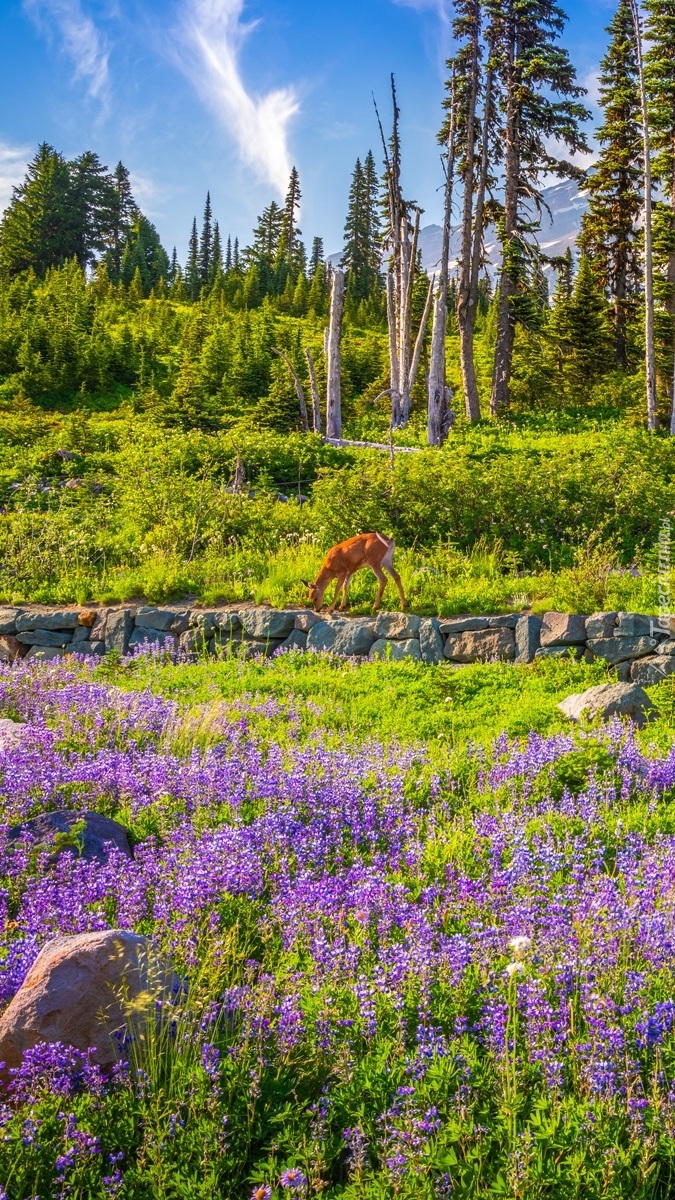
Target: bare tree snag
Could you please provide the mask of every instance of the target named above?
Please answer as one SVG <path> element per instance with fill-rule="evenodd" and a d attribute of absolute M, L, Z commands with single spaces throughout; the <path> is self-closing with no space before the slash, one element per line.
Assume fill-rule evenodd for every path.
<path fill-rule="evenodd" d="M 326 410 L 326 437 L 331 438 L 340 438 L 342 430 L 341 399 L 341 335 L 344 300 L 344 273 L 341 268 L 336 268 L 333 274 L 329 318 L 327 348 L 327 387 Z"/>
<path fill-rule="evenodd" d="M 286 365 L 293 380 L 299 405 L 301 424 L 304 432 L 309 432 L 309 425 L 307 408 L 305 396 L 301 381 L 294 367 L 292 362 L 285 352 L 271 346 L 272 352 L 278 356 Z"/>
<path fill-rule="evenodd" d="M 427 440 L 430 446 L 440 446 L 444 439 L 443 433 L 446 390 L 446 355 L 447 299 L 450 241 L 450 234 L 455 148 L 455 80 L 453 71 L 451 99 L 450 125 L 447 147 L 446 173 L 441 260 L 439 271 L 439 282 L 434 307 L 428 387 Z"/>
<path fill-rule="evenodd" d="M 312 400 L 313 432 L 321 434 L 321 416 L 320 399 L 316 375 L 315 365 L 311 351 L 308 346 L 305 350 Z"/>

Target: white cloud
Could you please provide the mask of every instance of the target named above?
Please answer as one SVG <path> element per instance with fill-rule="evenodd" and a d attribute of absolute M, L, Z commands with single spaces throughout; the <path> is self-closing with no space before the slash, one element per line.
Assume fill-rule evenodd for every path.
<path fill-rule="evenodd" d="M 400 6 L 410 8 L 418 12 L 430 12 L 438 17 L 442 24 L 449 25 L 451 17 L 451 7 L 450 0 L 393 0 L 394 3 Z"/>
<path fill-rule="evenodd" d="M 89 96 L 101 102 L 105 109 L 109 101 L 109 50 L 105 39 L 89 16 L 85 13 L 79 0 L 24 0 L 24 7 L 41 31 L 51 32 L 55 29 L 62 43 L 63 49 L 75 67 L 75 78 L 87 80 Z"/>
<path fill-rule="evenodd" d="M 30 148 L 26 146 L 12 146 L 0 138 L 0 215 L 11 201 L 13 187 L 18 185 L 24 177 L 30 153 Z"/>
<path fill-rule="evenodd" d="M 274 186 L 281 195 L 285 193 L 292 164 L 288 147 L 288 126 L 299 110 L 298 98 L 292 87 L 280 88 L 259 97 L 253 96 L 247 89 L 242 78 L 239 60 L 240 50 L 246 38 L 255 27 L 255 23 L 243 24 L 241 20 L 245 0 L 188 0 L 181 24 L 182 38 L 180 65 L 201 97 L 235 141 L 241 158 L 262 179 Z"/>

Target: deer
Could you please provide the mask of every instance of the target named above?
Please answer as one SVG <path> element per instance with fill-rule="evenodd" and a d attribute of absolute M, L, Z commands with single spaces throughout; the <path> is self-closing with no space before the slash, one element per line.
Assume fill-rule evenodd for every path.
<path fill-rule="evenodd" d="M 315 612 L 321 612 L 325 592 L 333 580 L 337 580 L 333 602 L 327 610 L 328 615 L 334 611 L 341 591 L 342 597 L 339 611 L 344 611 L 347 606 L 348 589 L 353 575 L 358 570 L 369 567 L 378 579 L 379 587 L 373 608 L 374 612 L 378 611 L 387 581 L 385 572 L 391 576 L 397 586 L 402 606 L 406 608 L 406 599 L 400 576 L 393 564 L 395 541 L 375 532 L 355 536 L 332 547 L 327 553 L 315 582 L 301 581 L 309 589 L 309 598 Z"/>

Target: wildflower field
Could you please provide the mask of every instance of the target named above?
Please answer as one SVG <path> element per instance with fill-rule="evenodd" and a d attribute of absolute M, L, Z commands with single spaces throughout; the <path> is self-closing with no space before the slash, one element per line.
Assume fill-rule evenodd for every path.
<path fill-rule="evenodd" d="M 0 667 L 0 713 L 31 725 L 20 748 L 0 752 L 1 1006 L 12 998 L 41 946 L 55 935 L 118 927 L 153 935 L 186 982 L 174 1007 L 109 1077 L 64 1045 L 42 1045 L 26 1056 L 0 1104 L 0 1194 L 8 1200 L 96 1197 L 273 1200 L 319 1196 L 350 1198 L 665 1198 L 675 1194 L 675 705 L 671 683 L 650 690 L 662 716 L 642 733 L 620 725 L 571 730 L 555 707 L 560 697 L 602 678 L 598 667 L 553 660 L 522 668 L 495 664 L 454 671 L 411 663 L 357 665 L 319 656 L 287 656 L 274 660 L 173 666 L 150 658 L 98 666 L 84 662 Z M 57 860 L 7 838 L 10 825 L 58 807 L 92 809 L 122 821 L 134 836 L 135 857 L 113 852 L 104 864 L 63 852 Z"/>

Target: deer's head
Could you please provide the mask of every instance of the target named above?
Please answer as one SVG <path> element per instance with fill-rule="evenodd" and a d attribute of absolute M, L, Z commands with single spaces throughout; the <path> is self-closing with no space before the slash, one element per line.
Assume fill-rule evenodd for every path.
<path fill-rule="evenodd" d="M 319 613 L 321 609 L 325 590 L 325 586 L 318 583 L 312 583 L 306 580 L 300 580 L 308 590 L 310 602 L 315 612 Z"/>

